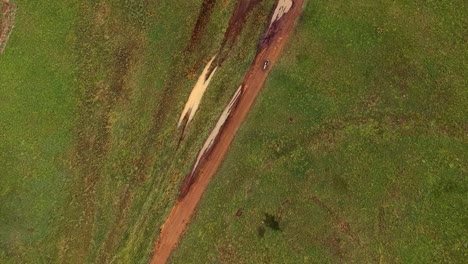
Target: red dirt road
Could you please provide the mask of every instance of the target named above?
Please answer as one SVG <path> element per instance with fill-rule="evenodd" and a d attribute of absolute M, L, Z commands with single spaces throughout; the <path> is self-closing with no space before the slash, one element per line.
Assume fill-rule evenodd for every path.
<path fill-rule="evenodd" d="M 174 250 L 187 227 L 199 201 L 208 184 L 218 169 L 227 153 L 236 133 L 238 129 L 245 119 L 256 98 L 264 84 L 270 70 L 278 58 L 290 34 L 293 30 L 297 19 L 301 13 L 304 0 L 295 0 L 292 8 L 277 22 L 273 25 L 271 29 L 267 30 L 268 41 L 261 44 L 260 49 L 249 70 L 245 76 L 243 82 L 243 90 L 237 105 L 232 111 L 224 126 L 218 135 L 217 140 L 211 150 L 200 163 L 198 167 L 198 175 L 186 195 L 175 204 L 165 222 L 155 246 L 154 253 L 150 263 L 155 264 L 166 263 L 172 252 Z M 262 69 L 265 60 L 271 60 L 267 70 Z"/>

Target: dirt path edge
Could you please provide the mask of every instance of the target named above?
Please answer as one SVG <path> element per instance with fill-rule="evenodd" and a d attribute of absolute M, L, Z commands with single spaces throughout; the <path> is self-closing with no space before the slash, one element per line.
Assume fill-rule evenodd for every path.
<path fill-rule="evenodd" d="M 293 6 L 289 12 L 273 25 L 275 33 L 270 38 L 267 44 L 260 49 L 244 78 L 243 83 L 243 90 L 236 106 L 231 112 L 209 154 L 205 156 L 198 166 L 198 175 L 185 196 L 177 201 L 173 207 L 161 230 L 158 240 L 156 242 L 152 258 L 150 264 L 157 264 L 166 263 L 174 249 L 175 249 L 187 227 L 199 201 L 208 184 L 217 171 L 229 149 L 231 144 L 238 129 L 245 119 L 249 111 L 261 89 L 272 67 L 277 60 L 290 34 L 293 30 L 297 20 L 303 9 L 304 0 L 295 0 Z M 263 65 L 266 60 L 270 61 L 268 68 L 263 71 Z"/>

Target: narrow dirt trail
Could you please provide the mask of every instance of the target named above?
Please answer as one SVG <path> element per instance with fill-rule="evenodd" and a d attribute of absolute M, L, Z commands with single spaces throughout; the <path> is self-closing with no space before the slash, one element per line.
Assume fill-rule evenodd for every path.
<path fill-rule="evenodd" d="M 204 191 L 221 164 L 231 144 L 238 129 L 245 119 L 264 83 L 272 66 L 274 65 L 295 25 L 297 19 L 301 13 L 304 0 L 295 0 L 289 11 L 282 16 L 281 19 L 274 21 L 267 30 L 265 38 L 260 44 L 260 48 L 253 62 L 245 76 L 243 81 L 241 94 L 240 94 L 236 105 L 231 111 L 219 133 L 211 149 L 198 163 L 197 170 L 197 174 L 187 193 L 174 205 L 165 223 L 161 229 L 160 235 L 156 243 L 153 256 L 150 263 L 155 264 L 166 263 L 172 252 L 174 250 L 187 227 L 198 203 Z M 270 63 L 267 69 L 263 71 L 263 65 L 265 60 L 269 60 Z"/>

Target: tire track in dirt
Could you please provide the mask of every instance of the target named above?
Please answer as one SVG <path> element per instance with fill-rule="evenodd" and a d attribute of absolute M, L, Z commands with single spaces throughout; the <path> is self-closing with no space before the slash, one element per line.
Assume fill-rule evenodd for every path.
<path fill-rule="evenodd" d="M 236 4 L 233 14 L 231 16 L 226 30 L 223 39 L 217 52 L 207 64 L 201 74 L 192 91 L 179 119 L 177 126 L 181 130 L 178 147 L 183 140 L 187 129 L 197 110 L 203 96 L 215 72 L 227 58 L 233 47 L 237 43 L 238 37 L 241 32 L 247 16 L 260 1 L 261 0 L 239 0 Z M 212 14 L 214 5 L 216 4 L 216 1 L 210 0 L 205 0 L 202 5 L 202 9 L 201 10 L 189 44 L 186 49 L 186 51 L 192 50 L 195 45 L 198 45 L 201 39 L 201 35 L 205 32 L 206 22 Z"/>
<path fill-rule="evenodd" d="M 182 199 L 189 190 L 191 186 L 196 178 L 198 171 L 198 166 L 201 161 L 209 154 L 212 148 L 218 137 L 219 133 L 223 128 L 232 111 L 236 106 L 242 92 L 242 84 L 237 90 L 228 104 L 222 113 L 216 124 L 214 128 L 211 132 L 198 154 L 195 162 L 190 173 L 186 177 L 179 191 L 179 199 Z"/>
<path fill-rule="evenodd" d="M 241 32 L 246 19 L 249 14 L 253 9 L 256 5 L 260 3 L 260 0 L 241 0 L 236 3 L 233 14 L 232 14 L 223 38 L 219 52 L 220 53 L 220 57 L 218 61 L 218 65 L 222 64 L 228 56 L 233 47 L 236 43 Z"/>
<path fill-rule="evenodd" d="M 188 45 L 185 50 L 185 52 L 191 52 L 195 51 L 201 40 L 213 12 L 214 7 L 217 1 L 218 0 L 204 0 L 201 6 L 197 20 L 193 30 L 192 29 L 192 34 Z"/>
<path fill-rule="evenodd" d="M 269 73 L 271 68 L 279 57 L 280 53 L 302 10 L 304 0 L 295 0 L 288 12 L 284 14 L 282 18 L 271 23 L 259 45 L 259 49 L 255 58 L 244 78 L 241 90 L 235 103 L 215 138 L 210 149 L 206 150 L 201 160 L 197 160 L 197 166 L 192 169 L 192 173 L 187 176 L 190 182 L 175 205 L 172 209 L 165 223 L 161 228 L 159 237 L 156 243 L 152 259 L 150 264 L 166 263 L 172 252 L 175 248 L 184 232 L 205 189 L 221 164 L 231 144 L 238 129 L 245 119 L 249 111 L 261 89 Z M 263 65 L 266 60 L 270 61 L 269 67 L 263 70 Z M 271 14 L 272 20 L 275 19 Z"/>

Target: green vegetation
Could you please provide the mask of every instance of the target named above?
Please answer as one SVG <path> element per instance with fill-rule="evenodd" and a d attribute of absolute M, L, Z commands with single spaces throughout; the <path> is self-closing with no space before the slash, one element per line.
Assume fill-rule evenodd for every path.
<path fill-rule="evenodd" d="M 149 260 L 158 231 L 177 196 L 179 184 L 189 170 L 202 143 L 216 119 L 239 84 L 254 54 L 257 40 L 263 28 L 257 25 L 265 22 L 273 1 L 266 1 L 257 7 L 248 18 L 239 39 L 214 77 L 201 106 L 182 143 L 177 147 L 180 135 L 176 128 L 177 120 L 194 83 L 205 64 L 218 50 L 234 6 L 235 1 L 217 1 L 199 40 L 194 44 L 189 43 L 202 1 L 171 0 L 155 1 L 75 1 L 71 0 L 55 2 L 17 0 L 18 10 L 15 28 L 5 51 L 0 57 L 0 124 L 0 263 L 109 263 L 145 263 Z"/>
<path fill-rule="evenodd" d="M 223 166 L 204 197 L 192 225 L 172 259 L 174 263 L 318 263 L 364 262 L 399 263 L 463 262 L 468 252 L 466 207 L 468 145 L 466 112 L 468 108 L 466 30 L 467 21 L 463 1 L 319 1 L 309 1 L 281 61 L 275 67 L 262 94 L 247 121 L 241 129 Z M 177 196 L 178 186 L 190 167 L 203 141 L 240 81 L 253 57 L 257 42 L 274 1 L 262 1 L 248 17 L 241 35 L 226 59 L 216 73 L 197 114 L 179 147 L 180 132 L 176 128 L 177 119 L 201 70 L 220 47 L 235 1 L 217 1 L 194 38 L 193 32 L 203 0 L 113 1 L 70 0 L 53 2 L 17 0 L 18 9 L 14 29 L 0 63 L 0 263 L 147 263 L 161 224 Z"/>
<path fill-rule="evenodd" d="M 466 10 L 462 1 L 324 1 L 309 1 L 280 62 L 275 66 L 263 92 L 245 124 L 240 130 L 222 167 L 204 195 L 190 228 L 172 258 L 171 263 L 454 263 L 463 263 L 468 251 L 467 198 L 467 172 L 468 148 L 467 127 L 468 91 L 467 87 Z M 270 222 L 278 221 L 280 230 L 275 230 L 265 223 L 265 214 L 269 215 Z"/>
<path fill-rule="evenodd" d="M 73 125 L 73 102 L 72 97 L 74 80 L 70 55 L 70 30 L 73 26 L 73 21 L 76 16 L 76 6 L 72 1 L 55 3 L 48 1 L 17 1 L 21 6 L 17 11 L 15 27 L 4 52 L 0 57 L 0 224 L 0 263 L 18 263 L 27 258 L 34 260 L 36 256 L 50 254 L 51 247 L 40 246 L 42 240 L 50 235 L 55 228 L 54 223 L 63 206 L 66 195 L 63 190 L 67 184 L 68 178 L 65 165 L 62 161 L 72 138 L 70 132 Z"/>

